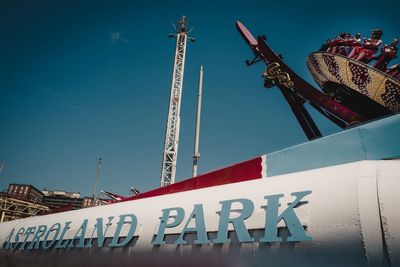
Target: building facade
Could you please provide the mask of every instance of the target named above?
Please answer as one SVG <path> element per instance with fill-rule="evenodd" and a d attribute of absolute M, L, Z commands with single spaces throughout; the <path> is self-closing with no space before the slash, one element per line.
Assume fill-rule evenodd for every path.
<path fill-rule="evenodd" d="M 64 207 L 69 206 L 73 209 L 81 209 L 82 207 L 83 200 L 80 193 L 78 192 L 69 192 L 58 190 L 44 190 L 42 191 L 43 195 L 43 204 L 50 207 L 52 209 L 56 209 Z"/>
<path fill-rule="evenodd" d="M 108 200 L 89 197 L 84 197 L 83 201 L 82 208 L 86 208 L 91 207 L 100 206 L 106 203 L 104 202 Z"/>
<path fill-rule="evenodd" d="M 39 190 L 35 187 L 31 185 L 21 184 L 10 184 L 8 188 L 7 195 L 11 196 L 26 200 L 36 203 L 41 203 L 43 199 L 44 194 Z"/>

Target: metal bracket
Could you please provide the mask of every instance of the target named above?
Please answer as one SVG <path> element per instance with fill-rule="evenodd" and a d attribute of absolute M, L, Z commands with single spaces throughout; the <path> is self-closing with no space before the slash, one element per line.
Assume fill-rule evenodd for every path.
<path fill-rule="evenodd" d="M 287 89 L 291 89 L 294 88 L 294 83 L 291 79 L 290 75 L 288 73 L 284 72 L 280 69 L 280 64 L 276 62 L 275 62 L 268 64 L 263 74 L 262 73 L 262 77 L 264 77 L 265 82 L 265 86 L 268 88 L 272 87 L 278 83 Z"/>

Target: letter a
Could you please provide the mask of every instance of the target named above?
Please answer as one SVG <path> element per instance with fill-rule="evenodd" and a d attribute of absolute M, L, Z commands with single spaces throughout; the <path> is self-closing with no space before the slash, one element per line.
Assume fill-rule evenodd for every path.
<path fill-rule="evenodd" d="M 234 199 L 232 200 L 221 201 L 220 204 L 222 205 L 220 215 L 220 219 L 218 229 L 217 238 L 213 240 L 213 243 L 230 243 L 231 239 L 228 236 L 228 227 L 231 222 L 237 234 L 239 242 L 253 242 L 254 238 L 250 236 L 245 224 L 244 221 L 249 218 L 252 214 L 254 209 L 254 205 L 252 201 L 248 199 Z M 234 202 L 240 203 L 243 208 L 238 216 L 232 219 L 230 216 L 232 210 L 232 206 Z"/>

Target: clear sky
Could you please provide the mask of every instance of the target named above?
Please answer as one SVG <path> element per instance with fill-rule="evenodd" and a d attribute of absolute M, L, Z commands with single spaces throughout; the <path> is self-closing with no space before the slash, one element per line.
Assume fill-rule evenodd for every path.
<path fill-rule="evenodd" d="M 382 28 L 384 44 L 400 36 L 399 17 L 400 2 L 396 0 L 376 1 L 126 1 L 7 1 L 0 2 L 0 161 L 6 161 L 6 167 L 0 175 L 0 189 L 6 188 L 9 183 L 28 183 L 40 188 L 80 191 L 83 195 L 91 195 L 98 157 L 103 159 L 99 188 L 127 196 L 131 185 L 145 191 L 158 187 L 159 183 L 175 42 L 167 37 L 173 30 L 171 23 L 186 14 L 196 43 L 188 43 L 181 114 L 181 133 L 178 158 L 177 181 L 189 178 L 191 173 L 199 64 L 204 65 L 203 107 L 201 130 L 199 172 L 203 173 L 307 141 L 302 131 L 280 93 L 277 89 L 264 90 L 261 76 L 264 66 L 260 64 L 247 68 L 243 61 L 252 57 L 249 49 L 235 29 L 234 22 L 239 19 L 256 35 L 265 34 L 271 46 L 285 57 L 285 61 L 302 76 L 311 81 L 305 62 L 308 53 L 317 50 L 324 41 L 342 31 L 355 33 L 360 31 L 365 38 L 373 28 Z M 339 131 L 338 127 L 311 111 L 324 136 Z"/>

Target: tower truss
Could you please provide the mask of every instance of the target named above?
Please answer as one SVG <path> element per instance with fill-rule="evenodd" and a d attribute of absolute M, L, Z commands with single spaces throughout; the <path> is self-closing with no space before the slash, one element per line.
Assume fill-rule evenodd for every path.
<path fill-rule="evenodd" d="M 13 220 L 18 219 L 34 216 L 44 212 L 48 212 L 50 210 L 48 206 L 43 205 L 39 203 L 35 203 L 30 201 L 25 200 L 16 198 L 8 195 L 9 194 L 0 193 L 0 223 Z"/>
<path fill-rule="evenodd" d="M 176 47 L 174 61 L 172 80 L 168 114 L 164 147 L 163 156 L 161 176 L 160 187 L 162 187 L 174 183 L 175 179 L 178 147 L 179 139 L 180 117 L 180 112 L 182 93 L 184 71 L 187 41 L 194 41 L 194 38 L 188 37 L 187 26 L 187 20 L 184 15 L 181 20 L 178 22 L 176 34 L 171 34 L 168 36 L 176 38 Z"/>

